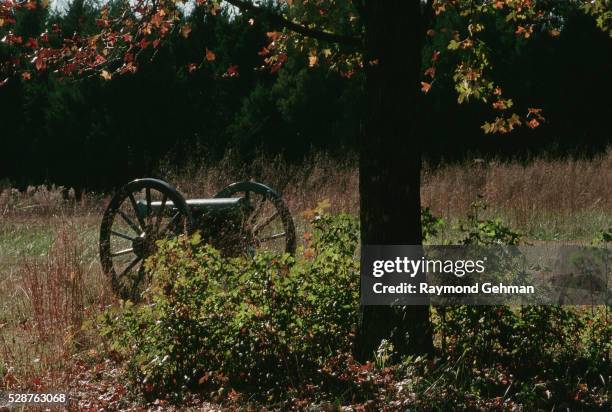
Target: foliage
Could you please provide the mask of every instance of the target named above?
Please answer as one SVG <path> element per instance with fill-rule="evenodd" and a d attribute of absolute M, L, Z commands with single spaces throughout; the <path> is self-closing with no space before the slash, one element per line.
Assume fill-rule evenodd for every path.
<path fill-rule="evenodd" d="M 422 223 L 423 239 L 426 240 L 434 237 L 438 235 L 440 231 L 444 228 L 445 224 L 444 220 L 440 218 L 435 216 L 431 211 L 429 207 L 426 207 L 421 209 L 421 219 Z"/>
<path fill-rule="evenodd" d="M 468 214 L 467 221 L 460 224 L 457 229 L 466 234 L 461 244 L 480 245 L 494 244 L 507 245 L 518 245 L 521 235 L 503 224 L 500 218 L 490 219 L 480 219 L 480 213 L 486 210 L 487 205 L 480 200 L 471 204 L 471 213 Z"/>
<path fill-rule="evenodd" d="M 439 378 L 445 380 L 450 377 L 445 374 L 451 371 L 456 375 L 453 383 L 455 391 L 481 395 L 496 389 L 504 392 L 502 403 L 509 407 L 515 403 L 528 405 L 532 408 L 548 408 L 557 402 L 574 403 L 578 409 L 596 407 L 607 401 L 606 393 L 612 374 L 610 367 L 611 346 L 609 342 L 612 328 L 608 321 L 607 307 L 598 307 L 590 311 L 560 306 L 528 306 L 517 308 L 506 306 L 450 306 L 434 308 L 437 320 L 434 324 L 441 343 L 442 353 L 448 365 L 456 365 L 444 371 Z M 479 245 L 498 244 L 517 245 L 520 241 L 520 234 L 503 225 L 499 219 L 483 220 L 478 218 L 479 211 L 486 209 L 486 205 L 480 202 L 472 204 L 472 211 L 468 216 L 468 223 L 458 226 L 466 235 L 461 243 Z"/>
<path fill-rule="evenodd" d="M 161 245 L 159 254 L 147 263 L 153 274 L 153 284 L 148 294 L 149 304 L 136 307 L 127 302 L 120 312 L 107 317 L 107 331 L 113 338 L 116 349 L 128 356 L 131 371 L 146 393 L 179 393 L 189 388 L 204 388 L 208 385 L 247 388 L 271 400 L 306 377 L 315 378 L 323 360 L 336 352 L 349 350 L 357 314 L 358 268 L 355 256 L 355 222 L 344 215 L 335 220 L 323 216 L 313 222 L 312 248 L 316 251 L 312 257 L 297 261 L 287 255 L 261 254 L 254 259 L 242 258 L 226 259 L 208 246 L 202 245 L 198 237 L 169 240 Z"/>
<path fill-rule="evenodd" d="M 435 359 L 407 357 L 399 364 L 392 364 L 394 347 L 388 342 L 381 342 L 373 363 L 359 364 L 350 355 L 358 313 L 358 265 L 355 254 L 358 243 L 358 225 L 354 218 L 344 215 L 332 216 L 324 213 L 329 204 L 322 202 L 309 215 L 312 231 L 305 234 L 303 254 L 296 259 L 284 255 L 262 254 L 253 259 L 227 259 L 197 238 L 178 238 L 162 243 L 160 253 L 147 263 L 154 277 L 146 305 L 134 306 L 128 302 L 106 314 L 105 331 L 113 346 L 127 361 L 132 378 L 148 398 L 169 397 L 177 402 L 188 392 L 198 392 L 236 407 L 247 405 L 278 408 L 342 404 L 438 409 L 461 405 L 466 408 L 512 408 L 547 409 L 563 403 L 578 409 L 602 408 L 606 401 L 610 378 L 611 329 L 604 306 L 590 309 L 544 306 L 515 308 L 503 306 L 463 306 L 436 308 L 433 313 L 438 346 Z M 516 243 L 518 235 L 498 222 L 492 235 L 490 225 L 478 226 L 478 218 L 471 218 L 475 226 L 465 227 L 466 239 L 494 245 L 504 239 Z M 429 234 L 442 221 L 424 209 L 424 226 Z"/>

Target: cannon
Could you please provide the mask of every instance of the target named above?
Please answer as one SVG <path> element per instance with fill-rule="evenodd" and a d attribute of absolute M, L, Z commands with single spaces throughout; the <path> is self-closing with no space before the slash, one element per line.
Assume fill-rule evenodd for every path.
<path fill-rule="evenodd" d="M 294 222 L 288 208 L 276 191 L 261 183 L 246 181 L 231 184 L 219 192 L 212 198 L 186 200 L 178 190 L 168 183 L 157 179 L 145 178 L 135 180 L 122 187 L 111 199 L 104 213 L 100 228 L 100 259 L 103 271 L 110 279 L 113 290 L 120 298 L 137 300 L 149 282 L 144 266 L 145 259 L 156 252 L 158 240 L 183 234 L 188 235 L 199 232 L 203 240 L 217 248 L 224 256 L 253 256 L 261 249 L 294 254 L 296 249 L 296 238 Z"/>

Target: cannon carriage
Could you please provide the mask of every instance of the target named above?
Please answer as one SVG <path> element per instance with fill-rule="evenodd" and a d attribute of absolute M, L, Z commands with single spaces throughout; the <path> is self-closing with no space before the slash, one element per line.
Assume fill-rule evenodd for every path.
<path fill-rule="evenodd" d="M 288 208 L 278 193 L 264 184 L 248 181 L 231 184 L 216 194 L 213 198 L 195 199 L 185 199 L 179 191 L 168 183 L 157 179 L 146 178 L 132 181 L 120 189 L 111 200 L 104 213 L 100 229 L 100 259 L 103 271 L 110 279 L 114 293 L 123 298 L 138 299 L 148 282 L 144 267 L 145 260 L 157 250 L 157 241 L 182 234 L 189 235 L 197 231 L 205 241 L 218 249 L 226 256 L 253 256 L 261 249 L 294 254 L 296 247 L 296 239 L 294 223 Z"/>

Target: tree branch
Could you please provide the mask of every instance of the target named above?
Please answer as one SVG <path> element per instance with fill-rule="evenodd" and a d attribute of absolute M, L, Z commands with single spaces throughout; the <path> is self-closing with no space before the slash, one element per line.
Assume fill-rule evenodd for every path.
<path fill-rule="evenodd" d="M 307 37 L 315 38 L 324 41 L 343 44 L 348 46 L 357 47 L 362 47 L 362 40 L 356 37 L 346 36 L 319 30 L 309 28 L 303 25 L 295 23 L 275 13 L 255 5 L 249 1 L 241 0 L 226 0 L 226 1 L 244 12 L 249 12 L 253 14 L 262 16 L 268 20 L 273 24 L 295 32 Z"/>

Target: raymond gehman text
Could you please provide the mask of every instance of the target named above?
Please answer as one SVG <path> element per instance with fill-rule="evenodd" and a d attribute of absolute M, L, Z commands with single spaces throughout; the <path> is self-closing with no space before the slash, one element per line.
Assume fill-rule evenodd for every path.
<path fill-rule="evenodd" d="M 535 294 L 535 287 L 532 285 L 515 285 L 493 284 L 488 282 L 471 285 L 432 285 L 425 283 L 420 283 L 417 285 L 409 283 L 402 283 L 395 285 L 385 285 L 382 283 L 378 282 L 373 285 L 374 294 L 421 294 L 441 296 L 444 295 L 467 294 Z"/>

